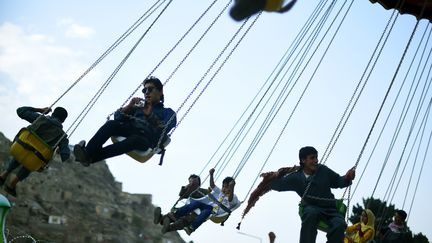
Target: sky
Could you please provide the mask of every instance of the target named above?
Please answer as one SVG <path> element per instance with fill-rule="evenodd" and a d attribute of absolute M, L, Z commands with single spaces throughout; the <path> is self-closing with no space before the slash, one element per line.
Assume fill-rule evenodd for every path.
<path fill-rule="evenodd" d="M 187 183 L 187 177 L 193 173 L 206 177 L 211 167 L 216 166 L 217 179 L 216 184 L 220 185 L 224 176 L 236 175 L 236 193 L 241 201 L 246 200 L 250 189 L 256 186 L 255 179 L 261 171 L 270 171 L 298 164 L 298 149 L 309 144 L 318 149 L 321 158 L 361 77 L 368 77 L 368 82 L 325 165 L 342 175 L 359 161 L 353 189 L 359 185 L 349 204 L 361 203 L 363 198 L 373 195 L 382 198 L 390 198 L 386 190 L 393 190 L 391 201 L 397 207 L 409 211 L 422 161 L 424 165 L 408 220 L 408 224 L 414 233 L 421 232 L 432 240 L 427 203 L 431 200 L 430 179 L 427 175 L 432 171 L 432 165 L 427 148 L 432 122 L 425 120 L 424 135 L 413 140 L 418 131 L 422 131 L 421 120 L 425 115 L 432 92 L 426 89 L 430 62 L 427 58 L 430 44 L 415 54 L 416 46 L 425 47 L 420 36 L 431 28 L 425 20 L 421 20 L 397 75 L 394 75 L 416 22 L 414 16 L 404 15 L 399 16 L 371 75 L 367 75 L 367 65 L 392 13 L 378 5 L 365 0 L 349 1 L 335 1 L 335 10 L 329 14 L 330 21 L 345 2 L 352 6 L 320 66 L 318 61 L 326 48 L 320 48 L 298 80 L 298 84 L 283 103 L 268 130 L 242 167 L 237 167 L 258 129 L 258 124 L 251 128 L 251 134 L 237 148 L 225 167 L 210 159 L 218 147 L 257 93 L 267 81 L 319 1 L 298 1 L 290 12 L 282 14 L 264 12 L 259 18 L 220 70 L 215 72 L 231 50 L 232 44 L 221 56 L 212 69 L 208 70 L 242 23 L 232 20 L 224 8 L 229 2 L 219 0 L 175 49 L 164 59 L 169 51 L 212 2 L 208 0 L 194 1 L 173 1 L 144 37 L 87 115 L 69 137 L 71 144 L 90 138 L 105 121 L 107 116 L 123 105 L 132 96 L 141 96 L 134 92 L 145 77 L 151 74 L 168 81 L 164 87 L 165 105 L 176 110 L 181 107 L 178 118 L 183 116 L 207 82 L 211 81 L 174 132 L 162 166 L 158 165 L 158 155 L 143 165 L 124 155 L 107 160 L 111 172 L 126 192 L 152 194 L 154 203 L 167 212 L 176 200 L 180 186 Z M 2 115 L 0 129 L 10 140 L 26 122 L 16 116 L 16 108 L 22 106 L 46 107 L 52 105 L 116 39 L 153 5 L 155 1 L 114 0 L 72 1 L 55 1 L 51 0 L 29 1 L 0 0 L 0 107 Z M 233 242 L 268 242 L 268 231 L 276 232 L 276 242 L 298 242 L 301 219 L 297 215 L 299 197 L 293 192 L 268 192 L 256 205 L 243 221 L 240 232 L 235 228 L 240 220 L 245 204 L 232 214 L 224 227 L 210 222 L 204 224 L 190 236 L 180 232 L 184 240 L 198 243 Z M 146 30 L 156 15 L 152 15 L 98 65 L 55 104 L 68 108 L 69 116 L 64 126 L 68 128 Z M 394 83 L 369 140 L 367 137 L 388 87 L 393 79 Z M 395 190 L 389 186 L 399 160 L 402 168 L 407 161 L 405 173 L 398 172 L 399 185 Z M 404 108 L 405 100 L 411 104 L 400 130 L 395 130 Z M 394 100 L 395 104 L 378 144 L 376 142 Z M 184 61 L 184 58 L 207 28 L 208 33 Z M 257 119 L 257 124 L 263 122 L 269 109 L 268 105 Z M 407 84 L 401 85 L 412 59 L 412 70 L 407 75 Z M 191 98 L 186 99 L 200 80 L 204 80 Z M 333 189 L 336 198 L 340 198 L 345 190 Z M 319 232 L 317 242 L 325 242 L 325 233 Z M 423 93 L 426 101 L 422 107 L 417 105 Z M 334 32 L 334 26 L 324 42 L 324 47 Z M 416 91 L 410 103 L 409 87 Z M 412 123 L 418 106 L 419 121 Z M 301 92 L 310 79 L 310 85 L 302 97 Z M 268 99 L 270 105 L 278 102 L 274 96 Z M 220 17 L 210 29 L 211 23 L 222 10 Z M 286 69 L 285 81 L 294 71 Z M 413 123 L 411 140 L 406 141 Z M 366 167 L 365 174 L 360 180 L 360 172 Z M 393 134 L 398 134 L 397 139 L 392 143 Z M 386 165 L 380 177 L 380 171 L 385 161 Z M 400 98 L 395 100 L 400 86 Z M 279 86 L 275 92 L 283 90 Z"/>

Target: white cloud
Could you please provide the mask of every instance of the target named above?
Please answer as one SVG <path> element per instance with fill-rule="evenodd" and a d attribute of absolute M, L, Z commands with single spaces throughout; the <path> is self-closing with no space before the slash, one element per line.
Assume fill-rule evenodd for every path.
<path fill-rule="evenodd" d="M 89 38 L 94 34 L 94 30 L 89 27 L 82 26 L 75 24 L 71 24 L 65 33 L 66 36 L 72 38 Z"/>
<path fill-rule="evenodd" d="M 89 27 L 77 24 L 74 20 L 69 18 L 64 18 L 66 19 L 61 19 L 58 24 L 58 26 L 60 26 L 65 29 L 65 33 L 64 33 L 66 37 L 71 38 L 86 39 L 91 37 L 95 32 L 91 27 Z"/>
<path fill-rule="evenodd" d="M 14 91 L 19 95 L 28 95 L 41 92 L 49 95 L 52 91 L 56 91 L 59 87 L 51 84 L 60 82 L 66 80 L 70 80 L 73 75 L 77 73 L 76 60 L 78 56 L 73 50 L 67 47 L 56 45 L 54 39 L 42 34 L 37 34 L 25 33 L 22 28 L 11 23 L 5 23 L 0 26 L 0 72 L 4 73 L 18 88 Z"/>
<path fill-rule="evenodd" d="M 69 47 L 57 43 L 55 38 L 50 36 L 38 33 L 29 33 L 23 28 L 14 24 L 6 22 L 0 25 L 0 106 L 4 115 L 0 123 L 1 130 L 6 132 L 10 129 L 12 131 L 16 130 L 16 118 L 15 109 L 20 106 L 24 105 L 39 106 L 43 107 L 51 105 L 72 83 L 85 69 L 86 64 L 81 63 L 81 59 L 80 52 Z M 81 92 L 74 97 L 86 94 L 87 92 Z M 86 88 L 89 92 L 95 88 Z M 85 86 L 93 85 L 86 82 Z"/>

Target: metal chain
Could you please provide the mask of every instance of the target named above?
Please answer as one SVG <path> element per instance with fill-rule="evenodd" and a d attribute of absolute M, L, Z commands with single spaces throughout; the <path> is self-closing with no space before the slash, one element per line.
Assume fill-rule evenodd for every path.
<path fill-rule="evenodd" d="M 33 243 L 37 243 L 37 240 L 32 237 L 33 236 L 28 235 L 24 235 L 22 236 L 18 236 L 11 239 L 10 242 L 11 243 L 16 240 L 23 239 L 31 239 Z"/>
<path fill-rule="evenodd" d="M 260 16 L 260 13 L 255 18 L 252 24 L 246 29 L 245 33 L 241 36 L 239 40 L 223 61 L 210 79 L 189 107 L 185 113 L 178 122 L 176 128 L 175 126 L 171 132 L 171 135 L 178 126 L 184 119 L 200 97 L 214 79 L 219 72 L 236 49 L 240 43 Z M 177 112 L 181 109 L 205 78 L 210 72 L 214 66 L 231 44 L 245 25 L 247 23 L 248 19 L 243 22 L 243 23 L 236 32 L 230 40 L 216 58 L 201 78 L 197 83 L 190 94 L 186 98 L 182 103 Z"/>
<path fill-rule="evenodd" d="M 208 12 L 213 6 L 217 0 L 213 0 L 215 1 L 209 5 L 209 6 L 201 15 L 191 26 L 166 54 L 152 70 L 143 81 L 143 82 L 155 72 L 160 66 L 177 47 L 184 39 L 190 32 L 199 22 Z M 203 37 L 202 35 L 201 37 L 189 52 L 182 62 L 177 66 L 175 70 L 171 75 L 163 84 L 164 86 L 172 76 L 178 69 L 183 63 L 185 59 L 186 59 Z M 122 107 L 127 103 L 140 88 L 142 84 L 142 81 L 135 89 L 131 94 L 123 103 L 121 106 Z M 219 17 L 222 13 L 222 11 L 217 18 L 214 21 L 211 26 L 210 25 L 204 33 L 205 36 L 214 23 Z M 114 113 L 113 111 L 108 117 L 112 116 Z"/>
<path fill-rule="evenodd" d="M 157 9 L 160 5 L 155 8 L 155 6 L 162 0 L 158 0 L 133 24 L 107 49 L 88 69 L 84 71 L 84 73 L 79 76 L 77 80 L 75 80 L 71 86 L 67 88 L 65 92 L 58 97 L 51 105 L 50 108 L 52 107 L 61 99 L 79 82 L 94 68 L 123 41 L 139 26 Z M 153 10 L 154 7 L 155 9 Z"/>
<path fill-rule="evenodd" d="M 171 0 L 168 3 L 162 10 L 156 18 L 147 29 L 144 33 L 139 39 L 117 67 L 116 68 L 105 83 L 102 86 L 99 90 L 92 98 L 85 108 L 80 114 L 79 116 L 82 116 L 81 119 L 77 118 L 68 130 L 71 129 L 74 123 L 77 123 L 75 127 L 71 130 L 70 136 L 71 136 L 89 112 L 101 95 L 103 93 L 110 83 L 120 69 L 127 60 L 132 53 L 147 34 L 153 26 L 165 11 L 171 3 L 173 1 Z"/>
<path fill-rule="evenodd" d="M 212 22 L 210 25 L 205 31 L 194 45 L 180 62 L 174 70 L 168 77 L 163 84 L 164 86 L 170 81 L 172 77 L 177 71 L 184 62 L 189 56 L 191 53 L 201 41 L 208 32 L 222 15 L 222 14 L 226 12 L 226 10 L 230 4 L 231 2 L 232 1 L 228 1 L 227 5 L 221 10 L 217 16 Z M 217 0 L 215 0 L 212 4 L 206 11 L 207 12 L 210 8 Z"/>

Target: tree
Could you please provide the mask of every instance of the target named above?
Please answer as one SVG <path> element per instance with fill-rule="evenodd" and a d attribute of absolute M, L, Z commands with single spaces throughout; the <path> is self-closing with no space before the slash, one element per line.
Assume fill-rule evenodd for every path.
<path fill-rule="evenodd" d="M 429 241 L 427 237 L 421 233 L 417 233 L 419 234 L 414 235 L 413 240 L 412 242 L 417 243 L 429 243 Z"/>
<path fill-rule="evenodd" d="M 352 210 L 352 214 L 349 218 L 349 221 L 353 224 L 360 222 L 360 216 L 364 209 L 367 208 L 371 210 L 375 215 L 375 230 L 378 232 L 383 228 L 390 224 L 393 220 L 393 217 L 395 213 L 395 205 L 391 204 L 387 205 L 387 202 L 383 201 L 379 199 L 372 198 L 363 199 L 363 205 L 358 204 L 354 205 Z M 421 232 L 413 236 L 411 231 L 408 226 L 408 238 L 409 238 L 407 243 L 429 243 L 428 238 L 424 235 Z"/>

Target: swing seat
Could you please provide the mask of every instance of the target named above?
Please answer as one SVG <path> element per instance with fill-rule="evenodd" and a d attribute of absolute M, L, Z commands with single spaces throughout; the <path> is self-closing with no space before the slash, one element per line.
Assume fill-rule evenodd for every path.
<path fill-rule="evenodd" d="M 22 128 L 16 136 L 10 149 L 10 153 L 14 158 L 17 161 L 21 164 L 27 169 L 31 171 L 41 171 L 47 166 L 49 162 L 52 158 L 54 153 L 54 149 L 49 145 L 35 133 L 31 130 L 27 128 Z"/>
<path fill-rule="evenodd" d="M 264 7 L 264 11 L 273 12 L 279 11 L 282 7 L 284 2 L 284 0 L 267 0 Z"/>
<path fill-rule="evenodd" d="M 227 219 L 230 215 L 230 213 L 226 212 L 223 213 L 218 215 L 212 215 L 209 219 L 213 222 L 219 224 L 226 221 Z M 230 207 L 231 212 L 235 210 L 240 207 L 241 203 L 240 203 L 235 206 L 231 208 Z"/>
<path fill-rule="evenodd" d="M 162 152 L 162 149 L 160 148 L 155 148 L 157 149 L 151 148 L 148 149 L 144 151 L 140 150 L 134 150 L 127 153 L 127 155 L 139 162 L 144 163 L 150 159 L 154 154 L 158 154 Z M 117 136 L 112 136 L 111 139 L 113 143 L 119 142 L 124 140 L 127 137 Z M 164 148 L 170 144 L 171 140 L 169 136 L 163 144 L 163 148 Z"/>
<path fill-rule="evenodd" d="M 213 222 L 219 224 L 226 221 L 227 219 L 230 215 L 230 213 L 226 212 L 224 212 L 224 213 L 216 215 L 213 215 L 213 214 L 207 219 L 209 219 Z M 230 208 L 231 212 L 240 207 L 241 203 L 239 203 L 239 204 L 232 208 Z M 200 198 L 192 198 L 192 200 L 200 201 L 201 200 L 205 198 L 206 197 L 202 197 Z M 197 214 L 201 213 L 200 212 L 199 208 L 194 211 Z"/>
<path fill-rule="evenodd" d="M 336 199 L 336 207 L 340 214 L 343 216 L 345 215 L 347 208 L 348 207 L 344 204 L 342 199 L 338 199 L 337 201 Z M 320 220 L 318 224 L 318 230 L 320 230 L 327 233 L 330 227 L 324 220 Z M 304 213 L 304 207 L 300 202 L 299 207 L 299 215 L 302 219 L 302 217 Z"/>

